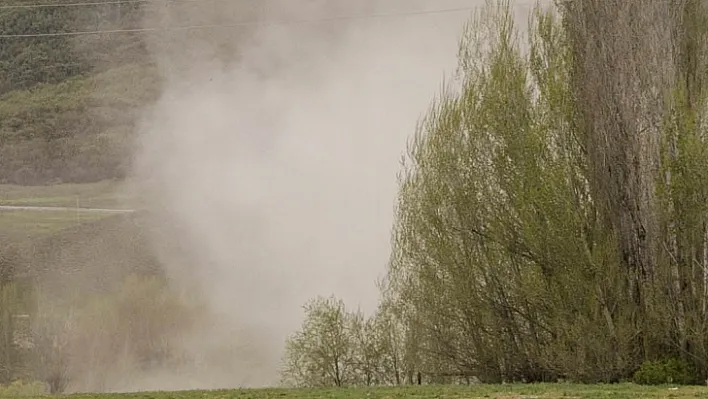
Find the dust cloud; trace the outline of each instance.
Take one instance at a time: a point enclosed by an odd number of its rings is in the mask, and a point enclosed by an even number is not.
[[[447,74],[455,71],[458,40],[472,11],[285,24],[279,21],[319,20],[346,15],[379,14],[483,5],[484,0],[380,0],[376,1],[236,0],[232,1],[206,1],[181,12],[155,12],[145,24],[221,24],[256,20],[260,24],[205,32],[175,31],[155,39],[152,48],[166,82],[162,97],[144,120],[134,173],[138,189],[155,221],[151,238],[176,290],[197,293],[206,306],[205,319],[196,333],[184,337],[180,344],[201,362],[188,370],[155,372],[113,390],[156,390],[271,386],[277,384],[284,339],[301,325],[303,303],[316,295],[336,295],[369,313],[375,309],[379,295],[374,281],[384,273],[388,255],[399,164],[408,138]],[[518,15],[525,22],[527,9]]]

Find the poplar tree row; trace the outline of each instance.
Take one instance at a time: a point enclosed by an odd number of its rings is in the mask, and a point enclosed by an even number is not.
[[[486,382],[571,380],[581,382],[612,382],[631,378],[642,365],[671,361],[681,363],[690,373],[690,382],[703,382],[708,376],[708,96],[708,10],[700,0],[661,1],[579,0],[557,2],[549,9],[534,9],[527,35],[519,35],[508,0],[488,4],[465,29],[460,46],[458,74],[434,102],[414,135],[402,170],[388,274],[382,285],[382,304],[388,311],[408,367],[427,376],[472,376]],[[294,345],[305,337],[297,334],[287,348],[286,361],[294,362],[298,355],[328,350],[319,338],[309,347]],[[307,325],[319,334],[329,336],[327,328]],[[313,365],[306,376],[320,375],[322,370]]]

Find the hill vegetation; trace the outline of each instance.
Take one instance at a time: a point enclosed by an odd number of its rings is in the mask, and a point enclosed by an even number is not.
[[[159,35],[98,33],[81,35],[33,36],[66,32],[109,31],[142,27],[145,19],[151,18],[153,24],[198,24],[202,7],[194,2],[113,2],[78,5],[76,1],[54,0],[45,7],[23,7],[38,2],[11,0],[0,3],[0,89],[0,205],[80,207],[127,207],[134,204],[117,197],[116,189],[127,174],[134,151],[139,120],[160,95],[163,83],[155,58],[149,50],[150,43],[158,43],[156,51],[178,51],[171,41],[219,39],[228,44],[239,30]],[[0,210],[0,384],[21,380],[39,380],[55,393],[67,389],[101,391],[118,379],[160,367],[179,366],[192,360],[171,343],[200,322],[199,302],[190,298],[189,293],[177,293],[169,287],[163,270],[147,240],[147,217],[142,213],[115,216],[67,211],[28,211]]]
[[[142,107],[156,100],[159,90],[159,81],[151,66],[134,64],[119,67],[91,76],[72,77],[55,84],[38,84],[30,89],[10,92],[0,98],[0,137],[2,141],[0,148],[0,184],[25,184],[83,183],[125,177],[130,165],[130,157],[133,152],[136,126]]]
[[[159,94],[160,83],[142,37],[135,35],[103,35],[22,37],[26,35],[139,27],[142,14],[140,2],[83,7],[14,7],[38,3],[16,0],[6,0],[0,6],[0,34],[9,37],[0,37],[0,185],[0,200],[5,205],[44,205],[75,206],[74,190],[68,186],[25,189],[21,186],[75,182],[82,183],[119,178],[125,175],[132,150],[135,128],[141,108],[153,102]],[[60,391],[81,371],[69,359],[79,355],[83,343],[77,329],[98,339],[107,339],[109,320],[98,323],[93,318],[99,306],[104,315],[123,312],[120,317],[135,318],[134,326],[141,326],[140,315],[131,316],[126,308],[139,301],[141,286],[154,295],[169,294],[154,259],[150,258],[141,230],[120,217],[106,218],[100,214],[82,214],[80,227],[76,214],[71,212],[29,212],[1,211],[0,216],[0,384],[22,379],[37,379],[49,385],[53,391]],[[96,204],[111,205],[97,193],[91,197]],[[127,289],[133,294],[121,297],[120,293]],[[76,2],[57,0],[52,4]]]
[[[159,93],[159,80],[150,62],[144,41],[140,36],[131,35],[88,36],[0,37],[0,183],[39,184],[95,181],[124,176],[127,170],[134,132],[141,108],[153,102]],[[63,32],[121,29],[139,26],[141,14],[139,2],[108,6],[82,7],[0,8],[0,35],[27,35]],[[3,2],[3,7],[22,5],[21,1]]]
[[[0,95],[13,91],[29,89],[39,84],[53,84],[60,83],[70,78],[104,71],[124,63],[144,62],[148,60],[148,53],[143,38],[138,35],[92,36],[57,36],[0,38]],[[37,2],[22,0],[8,0],[3,2],[0,11],[0,35],[26,35],[83,31],[108,30],[139,27],[142,16],[141,2],[85,7],[22,7]],[[70,0],[55,0],[50,3],[54,5],[77,3]]]

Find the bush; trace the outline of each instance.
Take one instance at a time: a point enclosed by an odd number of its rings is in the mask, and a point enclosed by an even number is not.
[[[6,386],[0,385],[0,397],[7,397],[30,396],[34,397],[48,394],[45,384],[41,382],[27,382],[18,380]]]
[[[653,385],[670,384],[687,385],[695,382],[694,374],[690,365],[683,361],[675,359],[669,359],[662,361],[653,361],[645,362],[633,376],[633,381],[638,384],[645,385]]]

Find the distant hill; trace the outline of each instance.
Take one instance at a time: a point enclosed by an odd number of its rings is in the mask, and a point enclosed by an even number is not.
[[[129,165],[129,157],[132,152],[133,138],[142,107],[155,101],[159,94],[160,82],[154,67],[148,64],[132,64],[120,66],[94,75],[71,77],[59,83],[50,84],[40,83],[28,89],[12,91],[0,97],[0,184],[21,184],[25,185],[78,182],[93,182],[106,179],[123,177]]]
[[[0,95],[11,91],[27,89],[42,83],[59,83],[73,77],[104,71],[124,62],[144,62],[149,58],[145,43],[140,35],[83,36],[29,37],[0,38]],[[73,0],[54,0],[47,2],[20,0],[4,0],[1,5],[6,8],[0,8],[0,35],[22,35],[133,28],[140,26],[142,15],[142,2],[72,7],[8,8],[15,5],[77,3]]]
[[[42,37],[0,37],[0,182],[30,185],[63,182],[86,182],[124,176],[130,152],[131,138],[140,108],[154,101],[159,93],[159,81],[150,60],[144,38],[137,34]],[[20,8],[0,8],[0,35],[21,35],[134,28],[140,26],[142,11],[140,2],[97,6]],[[26,5],[28,1],[4,0],[1,6]],[[53,0],[51,4],[68,3],[63,0]]]

